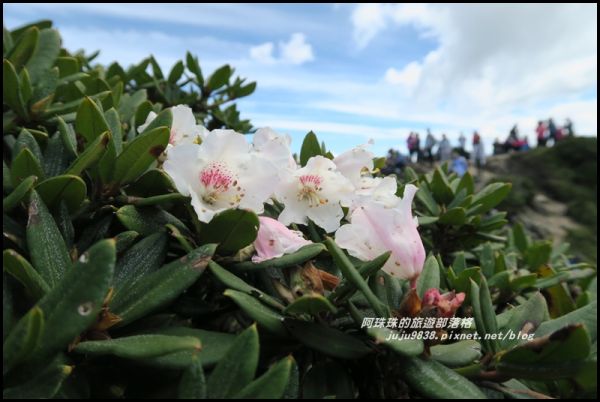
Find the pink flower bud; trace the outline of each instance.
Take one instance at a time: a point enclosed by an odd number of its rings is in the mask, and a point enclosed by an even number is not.
[[[422,302],[423,310],[433,308],[437,308],[439,316],[444,317],[452,317],[465,300],[465,293],[461,292],[457,294],[454,290],[444,294],[440,294],[439,290],[435,288],[431,288],[425,292]]]
[[[252,257],[252,261],[256,263],[275,258],[280,257],[285,254],[289,254],[295,252],[300,248],[311,243],[311,242],[303,238],[301,233],[288,229],[285,225],[274,219],[266,217],[259,217],[260,226],[257,237],[254,244],[257,255]]]

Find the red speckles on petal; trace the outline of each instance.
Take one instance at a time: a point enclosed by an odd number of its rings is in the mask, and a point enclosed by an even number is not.
[[[226,191],[234,180],[233,175],[227,168],[225,164],[217,162],[214,162],[210,164],[200,172],[200,180],[203,186],[207,189],[219,191]]]
[[[306,174],[308,175],[303,175],[299,177],[300,183],[305,186],[310,185],[315,186],[313,187],[318,187],[322,184],[322,180],[321,176],[313,174]]]

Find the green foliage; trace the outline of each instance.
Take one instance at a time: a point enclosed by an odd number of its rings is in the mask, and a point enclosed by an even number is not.
[[[102,397],[259,398],[343,397],[347,398],[452,397],[482,398],[495,392],[509,395],[594,396],[596,392],[596,267],[569,259],[568,247],[531,238],[520,225],[508,225],[505,213],[497,210],[510,191],[510,184],[492,183],[477,192],[470,174],[459,178],[442,167],[421,176],[408,169],[399,187],[411,182],[418,187],[414,209],[420,223],[419,231],[429,255],[415,285],[382,272],[390,251],[368,262],[355,259],[312,225],[297,227],[316,242],[293,253],[255,264],[250,259],[259,226],[258,216],[247,210],[225,210],[207,224],[198,222],[187,197],[177,193],[169,177],[160,169],[162,150],[167,146],[172,120],[171,105],[188,104],[208,129],[224,127],[246,132],[252,127],[230,102],[252,93],[256,85],[234,77],[234,69],[226,65],[205,77],[196,57],[189,53],[165,73],[152,56],[125,70],[116,62],[107,67],[92,64],[95,55],[73,54],[60,47],[60,39],[47,20],[4,33],[3,90],[4,137],[3,172],[3,352],[4,398]],[[473,318],[475,324],[451,331],[472,339],[393,339],[401,333],[388,327],[363,328],[363,319],[373,317],[390,320],[406,317],[423,318],[435,313],[421,303],[430,288],[468,294],[456,316]],[[312,131],[305,139],[299,158],[302,166],[314,155],[333,157]],[[533,339],[489,339],[485,336],[509,330],[531,335]],[[137,130],[151,111],[159,115],[141,134]],[[276,213],[278,204],[266,207]]]

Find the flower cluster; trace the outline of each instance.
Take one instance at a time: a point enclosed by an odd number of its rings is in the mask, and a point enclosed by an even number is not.
[[[243,135],[230,130],[207,130],[197,124],[191,110],[185,106],[174,106],[170,143],[163,168],[170,175],[179,193],[190,196],[193,208],[201,222],[209,222],[215,214],[230,208],[245,208],[260,214],[264,212],[264,203],[273,199],[284,205],[277,222],[263,218],[255,245],[258,254],[253,261],[261,261],[295,251],[307,242],[297,232],[287,233],[287,226],[294,224],[307,224],[311,221],[329,233],[335,233],[336,242],[353,256],[362,260],[370,260],[389,250],[392,254],[382,270],[398,278],[414,280],[422,270],[425,253],[417,228],[417,220],[412,216],[411,203],[418,188],[406,184],[402,198],[397,196],[397,183],[394,177],[377,178],[372,176],[374,155],[368,150],[368,144],[357,147],[332,159],[320,155],[311,157],[303,168],[298,166],[290,151],[291,138],[267,128],[257,130],[250,144]],[[152,114],[138,130],[142,130],[156,117]]]

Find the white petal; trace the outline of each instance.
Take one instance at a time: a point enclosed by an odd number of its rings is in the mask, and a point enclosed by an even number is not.
[[[156,117],[157,115],[154,111],[150,111],[144,123],[137,128],[138,132],[138,133],[142,133],[148,126]]]
[[[326,204],[308,208],[307,213],[308,217],[317,225],[322,228],[328,233],[333,232],[338,229],[340,225],[340,221],[343,217],[343,211],[341,206],[337,203],[328,203]]]
[[[363,170],[372,171],[374,166],[373,163],[374,154],[366,149],[366,145],[362,145],[345,152],[334,158],[334,162],[340,172],[356,186],[359,185]]]
[[[170,148],[167,154],[167,158],[163,165],[163,169],[172,179],[178,191],[185,195],[189,195],[188,186],[198,182],[199,178],[198,176],[199,170],[198,159],[199,145],[195,144],[183,144]]]
[[[210,133],[202,143],[201,146],[200,158],[207,160],[226,161],[234,161],[242,155],[247,155],[249,151],[249,145],[246,141],[245,136],[232,130],[213,130]]]

